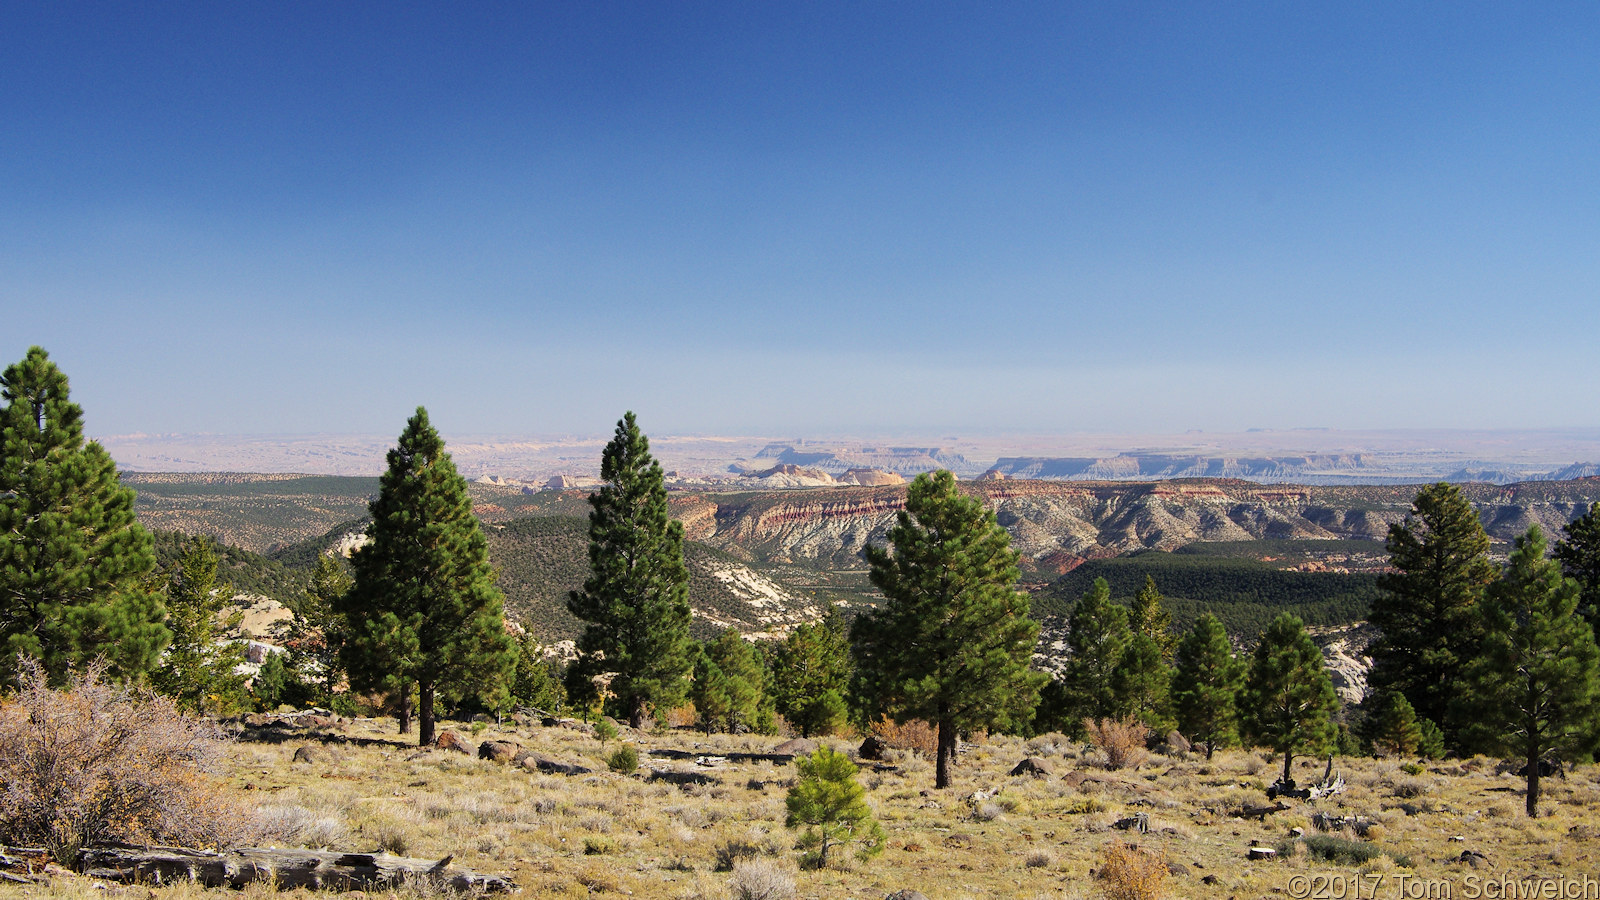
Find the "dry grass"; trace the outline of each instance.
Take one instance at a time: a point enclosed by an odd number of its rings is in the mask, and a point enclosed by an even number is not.
[[[1520,780],[1495,772],[1494,762],[1448,761],[1414,777],[1381,760],[1338,760],[1351,786],[1345,794],[1317,804],[1299,803],[1262,821],[1235,818],[1240,806],[1264,803],[1261,756],[1245,751],[1221,751],[1206,765],[1155,754],[1143,769],[1107,771],[1059,754],[1074,751],[1067,741],[1027,741],[999,736],[963,748],[950,790],[933,791],[931,767],[908,751],[897,769],[863,771],[860,780],[889,840],[882,856],[844,869],[799,871],[795,836],[784,828],[784,788],[795,778],[794,766],[755,761],[700,766],[651,754],[661,749],[708,757],[769,749],[782,739],[678,732],[626,736],[640,750],[641,768],[627,776],[606,770],[604,758],[617,748],[571,730],[489,726],[479,738],[513,740],[531,751],[593,768],[588,776],[549,775],[453,753],[392,743],[331,746],[315,764],[291,762],[302,740],[279,744],[235,743],[226,748],[224,795],[262,810],[282,844],[330,845],[343,849],[403,848],[410,855],[435,858],[454,853],[459,866],[510,874],[526,898],[607,896],[723,900],[757,882],[731,883],[745,867],[757,866],[792,880],[794,898],[879,898],[905,887],[937,900],[995,897],[1088,899],[1101,893],[1102,848],[1129,843],[1188,871],[1165,877],[1165,898],[1277,897],[1293,873],[1358,871],[1305,851],[1275,862],[1246,862],[1249,845],[1282,846],[1295,826],[1313,835],[1312,812],[1372,817],[1367,841],[1383,852],[1362,865],[1433,878],[1461,878],[1462,868],[1449,860],[1469,848],[1489,854],[1499,871],[1592,871],[1600,770],[1590,765],[1546,783],[1551,814],[1531,821],[1521,815]],[[92,889],[81,879],[61,879],[48,890],[33,887],[31,897],[149,900],[149,887]],[[1042,750],[1053,757],[1058,774],[1047,778],[1007,778],[1011,765]],[[392,720],[359,720],[336,737],[395,739]],[[713,782],[682,787],[650,778],[651,769],[700,772]],[[176,886],[155,889],[158,900],[235,896]],[[1112,824],[1143,811],[1149,817],[1148,835],[1112,830]],[[1296,762],[1296,778],[1316,780],[1324,761]],[[1423,797],[1399,797],[1411,778],[1426,780]],[[856,742],[829,740],[839,750],[852,751]],[[0,897],[22,897],[18,888],[0,888]],[[1415,868],[1400,868],[1394,857],[1409,858]]]

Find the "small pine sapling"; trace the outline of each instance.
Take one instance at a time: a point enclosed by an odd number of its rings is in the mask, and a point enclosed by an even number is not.
[[[812,868],[827,868],[829,851],[840,844],[856,843],[858,857],[864,861],[880,853],[884,849],[885,835],[864,799],[864,788],[856,781],[857,767],[846,755],[823,746],[810,755],[796,758],[800,778],[786,797],[786,826],[792,828],[806,827],[799,844],[804,851],[802,865]]]

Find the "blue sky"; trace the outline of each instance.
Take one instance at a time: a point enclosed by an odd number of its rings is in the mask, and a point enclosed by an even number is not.
[[[1600,6],[1573,3],[1102,4],[760,3],[12,3],[0,6],[0,349],[7,362],[39,343],[63,366],[94,432],[395,433],[419,402],[446,433],[604,433],[628,407],[653,431],[800,434],[1234,430],[1252,427],[1459,428],[1600,425],[1600,65]]]

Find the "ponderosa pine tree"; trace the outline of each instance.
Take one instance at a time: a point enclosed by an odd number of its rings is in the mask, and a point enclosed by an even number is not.
[[[689,635],[688,573],[682,555],[682,524],[671,518],[662,468],[649,452],[649,444],[631,411],[626,413],[602,456],[603,487],[590,497],[589,550],[591,573],[581,591],[571,592],[567,608],[587,624],[577,644],[581,655],[569,671],[568,685],[576,703],[588,699],[575,693],[609,672],[611,701],[635,728],[642,727],[652,707],[670,707],[684,698],[696,647]]]
[[[1452,712],[1467,662],[1477,650],[1483,633],[1479,606],[1486,587],[1496,579],[1496,569],[1487,557],[1490,543],[1471,504],[1455,486],[1442,482],[1422,488],[1405,520],[1390,527],[1386,544],[1393,571],[1379,576],[1380,596],[1374,601],[1369,619],[1382,632],[1370,651],[1374,664],[1368,680],[1376,691],[1404,693],[1419,717],[1439,725],[1451,746],[1458,746],[1462,725]]]
[[[1320,651],[1305,630],[1302,621],[1290,613],[1282,613],[1260,637],[1238,703],[1244,730],[1251,739],[1283,755],[1282,783],[1292,784],[1291,764],[1295,754],[1324,751],[1337,739],[1338,732],[1333,720],[1339,703]]]
[[[157,587],[146,579],[156,563],[151,536],[134,520],[134,491],[121,485],[113,460],[97,442],[84,440],[81,408],[69,400],[68,381],[40,347],[32,347],[25,357],[0,373],[0,443],[0,677],[10,684],[19,653],[40,659],[53,683],[65,680],[69,669],[104,655],[119,676],[138,678],[155,666],[168,637]]]
[[[1547,753],[1580,751],[1592,737],[1600,711],[1600,654],[1590,625],[1576,613],[1580,592],[1579,584],[1562,575],[1559,565],[1545,557],[1546,543],[1536,525],[1517,540],[1502,577],[1489,588],[1484,603],[1485,635],[1481,650],[1468,669],[1465,708],[1482,727],[1488,749],[1513,752],[1526,762],[1526,814],[1535,816],[1540,793],[1540,765]]]
[[[976,499],[962,496],[950,471],[920,474],[908,488],[906,505],[888,536],[894,552],[870,544],[864,549],[872,582],[886,597],[883,606],[856,619],[850,633],[856,669],[853,691],[869,713],[885,713],[899,723],[918,718],[938,726],[936,788],[949,786],[959,732],[979,728],[1016,728],[1029,722],[1045,676],[1028,668],[1040,628],[1029,616],[1029,598],[1016,590],[1018,554],[1011,548],[1007,532]]]
[[[544,656],[540,642],[530,633],[526,633],[518,641],[518,656],[510,692],[513,701],[518,705],[527,706],[552,715],[560,711],[566,700],[561,680],[557,677],[552,662]]]
[[[1137,594],[1129,611],[1129,626],[1133,635],[1143,635],[1151,639],[1160,651],[1162,660],[1168,663],[1172,661],[1178,638],[1172,631],[1172,615],[1164,606],[1163,598],[1156,585],[1152,576],[1147,575],[1145,585]]]
[[[346,679],[339,660],[347,622],[337,610],[354,583],[343,559],[322,552],[318,557],[290,628],[287,640],[285,701],[293,704],[330,706],[335,704],[339,684]]]
[[[1563,537],[1555,544],[1552,555],[1560,564],[1564,574],[1578,583],[1580,589],[1579,612],[1592,628],[1600,628],[1600,503],[1594,503],[1585,514],[1567,524],[1563,530]]]
[[[478,695],[501,690],[509,683],[515,660],[513,640],[504,627],[503,601],[467,488],[423,408],[419,407],[388,456],[388,469],[381,479],[379,496],[371,503],[370,542],[353,554],[354,586],[340,601],[340,611],[348,623],[342,659],[353,685],[410,691],[414,685],[418,695],[419,743],[425,746],[434,742],[436,697]]]
[[[1390,692],[1376,697],[1376,710],[1369,723],[1368,730],[1374,754],[1413,757],[1422,753],[1427,740],[1412,706],[1402,693]]]
[[[1235,655],[1223,625],[1215,615],[1207,613],[1200,617],[1191,631],[1177,646],[1171,697],[1180,732],[1205,745],[1208,760],[1218,746],[1227,746],[1236,742],[1238,721],[1236,701],[1244,677],[1244,665]]]
[[[212,541],[204,536],[190,539],[189,546],[168,578],[166,598],[167,628],[173,637],[157,668],[150,675],[155,689],[176,701],[180,708],[192,713],[227,715],[244,709],[247,699],[245,678],[235,670],[244,662],[244,646],[231,642],[219,642],[218,616],[233,598],[232,586],[217,580],[220,559]]]
[[[1163,659],[1161,647],[1155,638],[1145,633],[1134,633],[1112,673],[1112,688],[1118,715],[1136,718],[1157,733],[1164,733],[1171,728],[1169,703],[1173,669]]]
[[[1120,713],[1114,675],[1132,639],[1125,609],[1111,601],[1109,584],[1102,578],[1097,578],[1075,605],[1069,616],[1068,657],[1060,678],[1051,691],[1052,724],[1073,735],[1083,735],[1083,719],[1116,718]]]
[[[772,658],[773,693],[777,710],[804,737],[829,733],[845,725],[848,708],[845,698],[851,673],[850,650],[846,625],[836,610],[831,610],[823,620],[799,626],[774,648]]]

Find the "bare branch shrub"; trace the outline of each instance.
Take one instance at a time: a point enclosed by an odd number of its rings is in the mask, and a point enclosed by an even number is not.
[[[729,881],[729,896],[735,900],[791,900],[796,896],[794,878],[779,864],[774,860],[757,858],[740,861],[733,866],[733,874]]]
[[[1142,850],[1134,845],[1113,841],[1103,849],[1097,875],[1098,887],[1107,900],[1159,900],[1165,890],[1169,869],[1165,861],[1158,855]]]
[[[1136,768],[1147,760],[1148,753],[1144,745],[1150,734],[1148,727],[1133,716],[1117,719],[1084,719],[1084,726],[1091,742],[1098,751],[1098,763],[1108,770],[1117,770],[1125,768]]]
[[[58,861],[71,865],[81,847],[112,842],[159,842],[201,847],[224,845],[248,833],[248,813],[224,796],[212,775],[218,768],[225,742],[216,724],[183,715],[171,700],[105,682],[105,664],[95,663],[60,691],[49,688],[45,671],[36,660],[21,660],[18,695],[0,704],[0,843],[46,847]]]
[[[938,732],[936,726],[926,721],[913,719],[902,724],[885,717],[872,726],[871,731],[890,748],[917,752],[926,759],[932,759],[937,755],[938,745]]]

